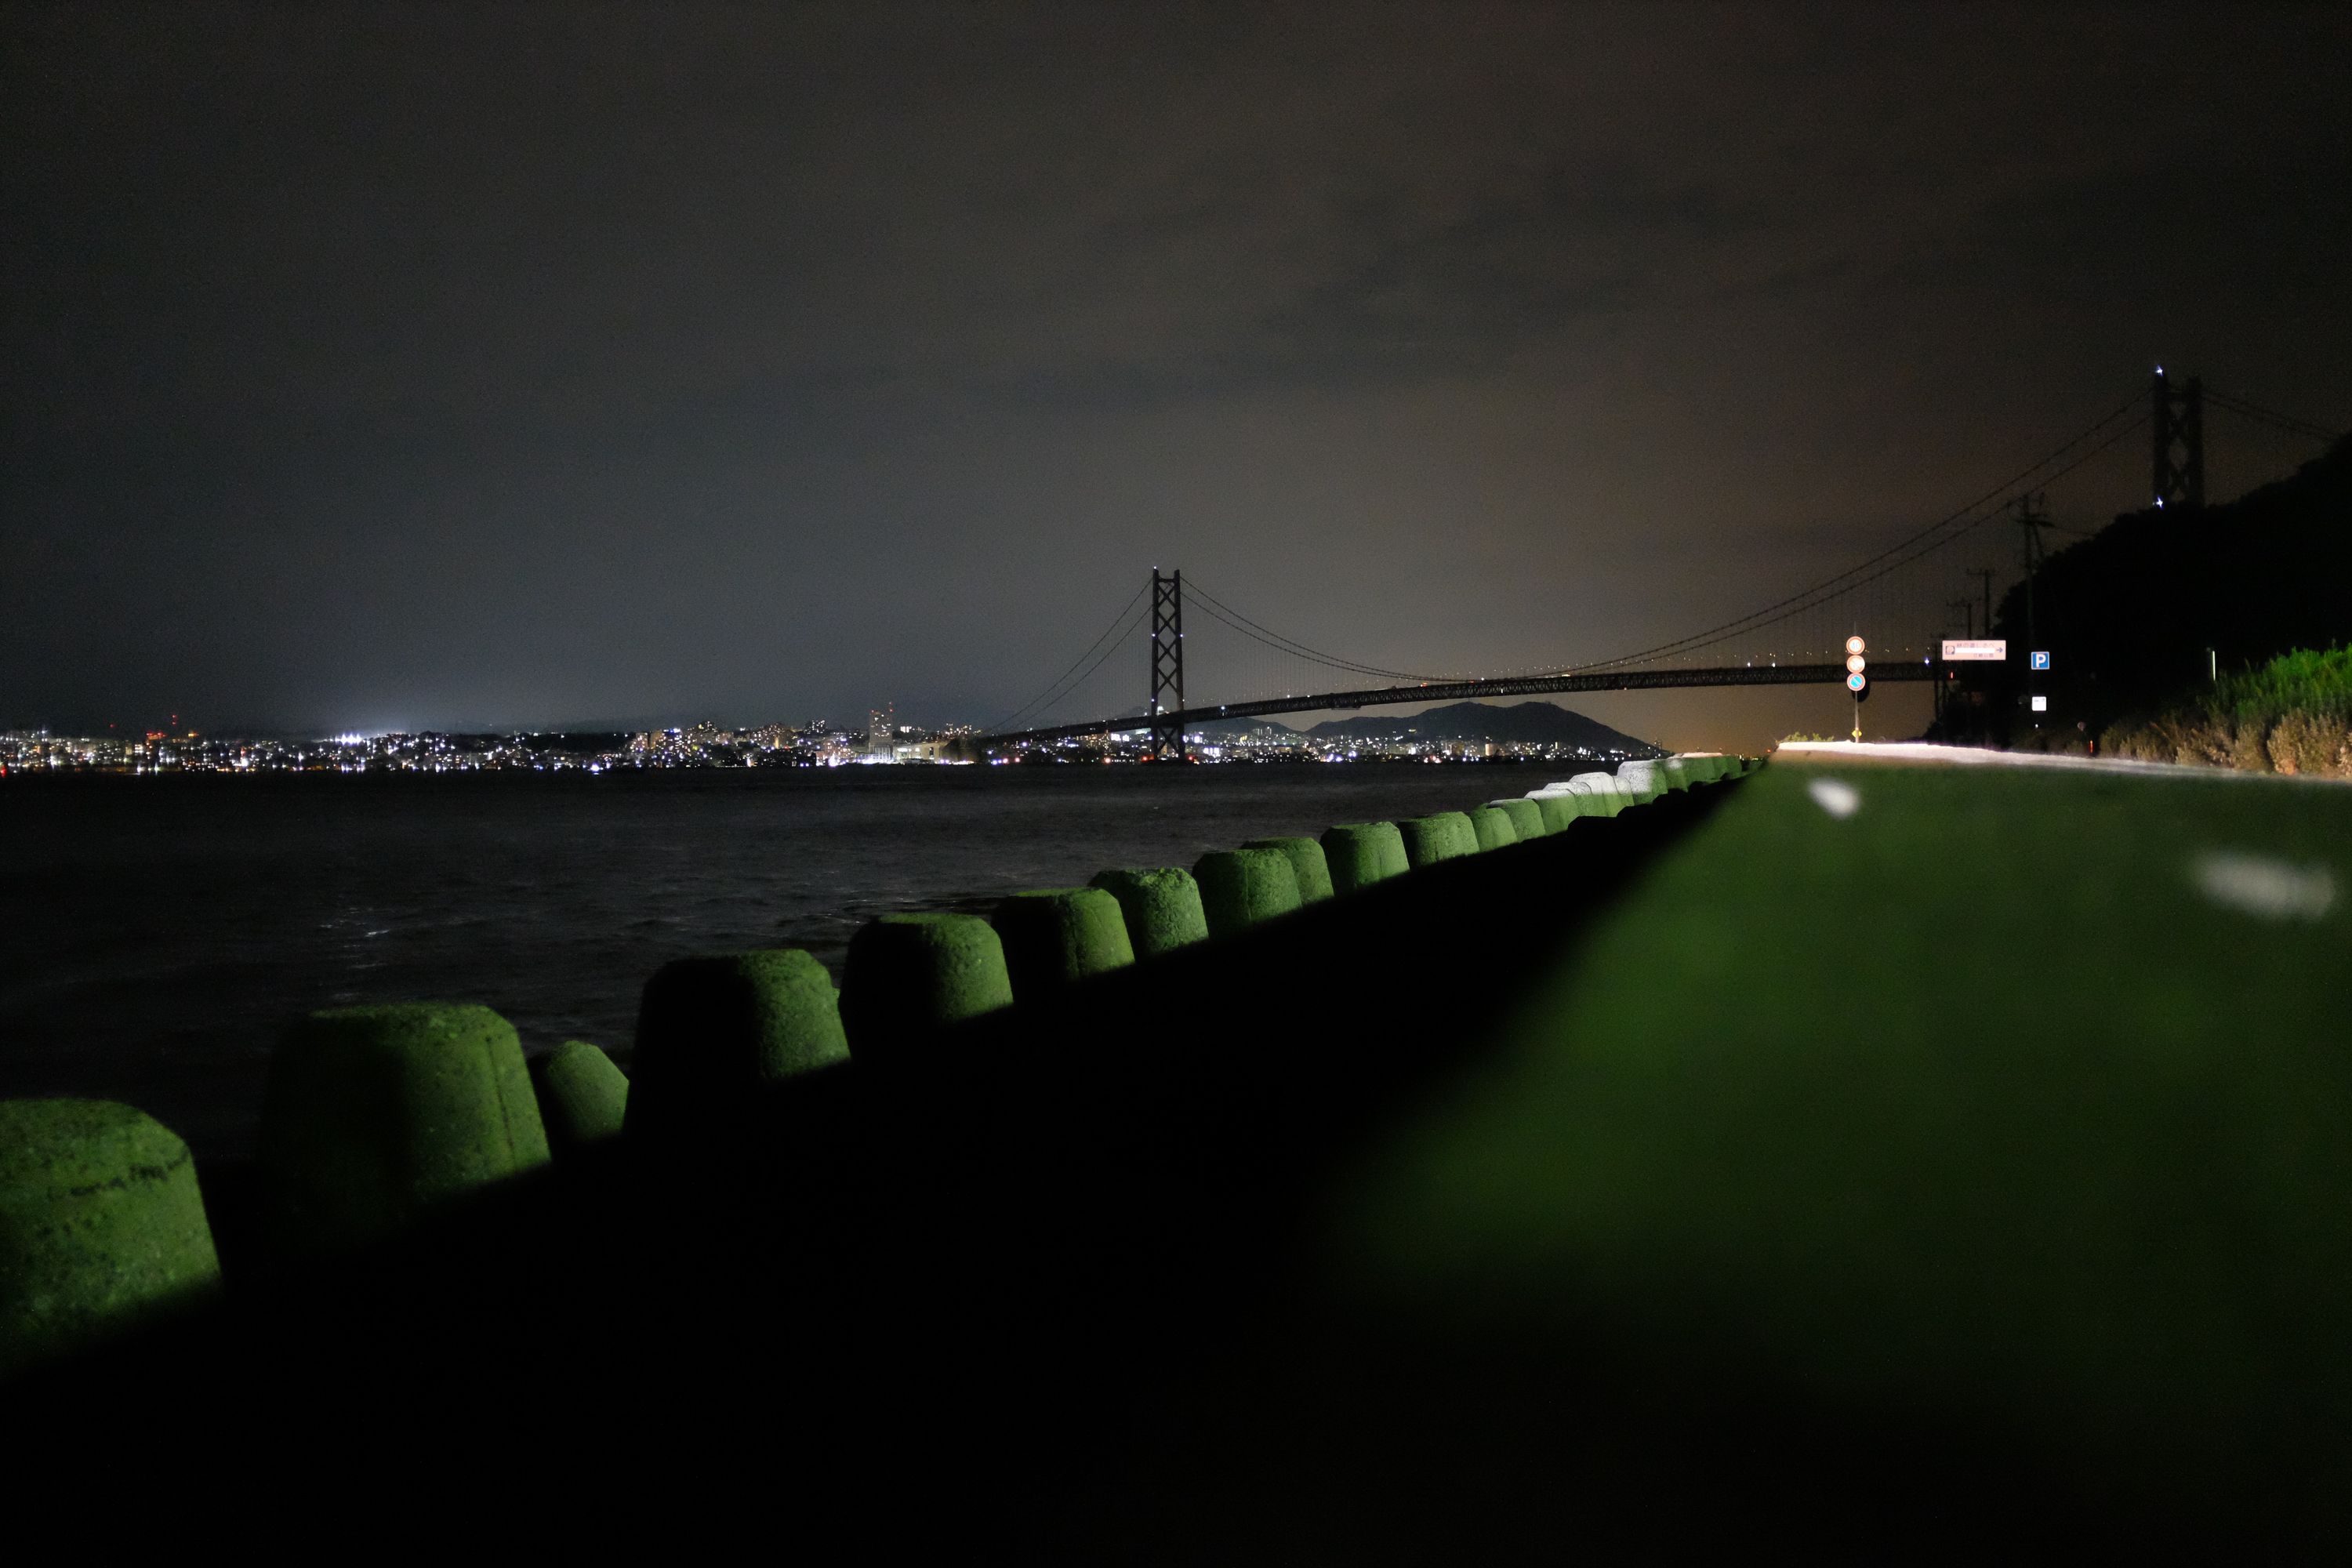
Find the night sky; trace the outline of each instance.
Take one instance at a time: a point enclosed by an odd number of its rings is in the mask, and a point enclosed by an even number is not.
[[[2352,423],[2352,6],[1796,7],[288,6],[205,5],[0,9],[0,723],[312,730],[861,717],[884,700],[925,721],[995,720],[1065,668],[1155,566],[1181,567],[1243,611],[1321,648],[1396,668],[1484,670],[1607,658],[1748,610],[1935,520],[2107,411],[2162,361],[2331,428]],[[1574,699],[1595,717],[1684,745],[1748,743],[1843,721],[1836,692]],[[2059,521],[2087,528],[2142,499],[2147,456],[2137,439],[2051,492]],[[2209,416],[2212,492],[2231,496],[2315,450]],[[1194,646],[1193,700],[1245,695],[1295,675],[1204,637]],[[1140,651],[1059,711],[1073,720],[1140,700]]]

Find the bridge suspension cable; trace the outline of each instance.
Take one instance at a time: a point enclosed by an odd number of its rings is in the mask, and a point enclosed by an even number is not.
[[[1636,668],[1718,645],[1843,605],[1870,610],[1874,625],[1885,620],[1902,585],[1877,586],[1894,574],[1978,532],[2049,484],[2079,469],[2149,424],[2155,414],[2136,394],[2052,451],[1957,510],[1836,573],[1750,613],[1685,636],[1596,663],[1531,667],[1541,673],[1466,677],[1400,670],[1328,653],[1266,626],[1193,581],[1191,595],[1202,612],[1244,638],[1289,658],[1350,674],[1446,689],[1443,697],[1528,694],[1701,684],[1731,685],[1843,679],[1835,660],[1808,664],[1815,653],[1789,650],[1714,668]],[[1041,718],[1085,685],[1139,622],[1140,588],[1092,646],[1037,697],[990,729],[1003,736],[1023,719]],[[1416,690],[1397,687],[1341,692],[1240,697],[1198,713],[1221,717],[1294,711],[1331,702],[1349,707],[1415,700]],[[2207,393],[2219,406],[2294,435],[2333,441],[2336,432],[2226,394]],[[1021,732],[1024,736],[1059,735],[1116,724],[1116,719]],[[1921,679],[1931,660],[1889,667],[1886,679]],[[2019,520],[2050,527],[2044,512],[2027,517],[2021,508]]]
[[[1118,647],[1124,633],[1133,628],[1127,622],[1139,624],[1140,616],[1135,613],[1149,585],[1139,588],[1113,617],[1108,626],[1058,678],[1027,703],[987,728],[992,732],[1007,731],[1016,722],[1032,716],[1041,717],[1076,690]],[[1083,666],[1087,668],[1074,681],[1071,678]]]
[[[1961,538],[1994,516],[2020,491],[2054,480],[2094,458],[2146,423],[2146,413],[2120,426],[2063,467],[2042,472],[2140,406],[2137,394],[2038,461],[1951,513],[1843,571],[1748,615],[1685,637],[1594,664],[1573,667],[1588,670],[1612,669],[1708,647],[1738,635],[1784,622],[1855,589]],[[1867,575],[1863,574],[1899,554],[1901,558]]]
[[[1414,681],[1448,679],[1454,677],[1396,670],[1328,655],[1276,631],[1243,614],[1192,580],[1187,583],[1188,594],[1201,601],[1210,615],[1244,637],[1283,653],[1339,670]]]

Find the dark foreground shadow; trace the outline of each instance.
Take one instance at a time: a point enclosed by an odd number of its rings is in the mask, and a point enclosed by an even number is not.
[[[1476,1065],[1499,1017],[1643,862],[1729,793],[1709,789],[1511,849],[1436,867],[1216,946],[1155,962],[957,1031],[924,1059],[809,1077],[684,1145],[616,1144],[486,1195],[383,1253],[265,1279],[247,1267],[228,1305],[8,1391],[18,1502],[120,1528],[160,1526],[185,1546],[234,1538],[350,1549],[389,1537],[583,1550],[749,1542],[783,1552],[918,1547],[962,1558],[1328,1562],[1557,1557],[1592,1548],[1786,1542],[1875,1552],[2185,1538],[2210,1519],[2118,1515],[2115,1500],[2071,1497],[1988,1434],[1918,1429],[1911,1413],[1851,1408],[1764,1381],[1676,1387],[1621,1373],[1573,1322],[1528,1343],[1466,1342],[1331,1295],[1315,1280],[1307,1237],[1330,1176],[1396,1118]]]

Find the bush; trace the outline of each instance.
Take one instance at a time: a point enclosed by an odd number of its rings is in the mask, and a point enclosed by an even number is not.
[[[2121,758],[2320,776],[2352,776],[2352,648],[2331,647],[2325,651],[2294,650],[2256,668],[2223,676],[2206,697],[2147,719],[2118,721],[2099,737],[2104,752]]]
[[[2298,710],[2286,714],[2272,729],[2264,742],[2272,766],[2282,774],[2352,778],[2352,725],[2332,715]]]

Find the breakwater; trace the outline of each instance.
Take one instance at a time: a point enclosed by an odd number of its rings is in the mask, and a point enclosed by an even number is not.
[[[1244,1324],[1310,1173],[1385,1107],[1442,1080],[1496,1001],[1470,982],[1522,966],[1619,884],[1741,764],[1699,759],[1548,785],[1521,805],[1476,804],[1414,837],[1363,823],[1009,900],[990,919],[951,912],[872,921],[854,939],[837,997],[821,967],[772,952],[673,963],[647,984],[629,1084],[584,1047],[558,1053],[533,1079],[510,1028],[486,1008],[394,1006],[333,1012],[298,1024],[278,1052],[256,1178],[223,1237],[227,1297],[154,1323],[152,1308],[219,1289],[184,1201],[142,1205],[150,1186],[184,1194],[188,1172],[147,1122],[118,1173],[70,1125],[26,1130],[12,1158],[10,1279],[44,1280],[38,1300],[12,1299],[21,1405],[60,1434],[127,1399],[252,1423],[282,1472],[320,1479],[294,1439],[333,1408],[372,1412],[362,1451],[412,1439],[428,1413],[489,1404],[532,1444],[587,1434],[617,1447],[646,1425],[688,1434],[655,1468],[752,1462],[721,1439],[717,1413],[766,1388],[802,1413],[758,1453],[789,1473],[866,1484],[876,1443],[935,1500],[1000,1519],[1046,1506],[1017,1487],[975,1420],[998,1399],[1009,1430],[1073,1421],[1046,1441],[1081,1468],[1094,1354],[1113,1355],[1120,1388],[1141,1394]],[[106,1237],[183,1259],[168,1281],[134,1301]],[[1042,1369],[1025,1394],[1002,1381],[1022,1364]],[[106,1280],[58,1310],[72,1279]]]
[[[788,947],[810,952],[839,983],[850,937],[876,914],[908,909],[987,913],[1011,890],[1082,884],[1108,866],[1190,866],[1205,851],[1370,817],[1407,816],[1532,787],[1550,775],[1524,765],[1339,764],[1236,768],[1047,767],[658,771],[637,774],[67,781],[13,793],[0,821],[0,902],[26,912],[0,952],[0,1099],[73,1093],[137,1105],[183,1135],[203,1164],[252,1158],[269,1052],[289,1018],[315,1010],[435,997],[479,1002],[508,1018],[534,1058],[570,1038],[610,1047],[625,1068],[645,981],[665,963],[701,953]]]

